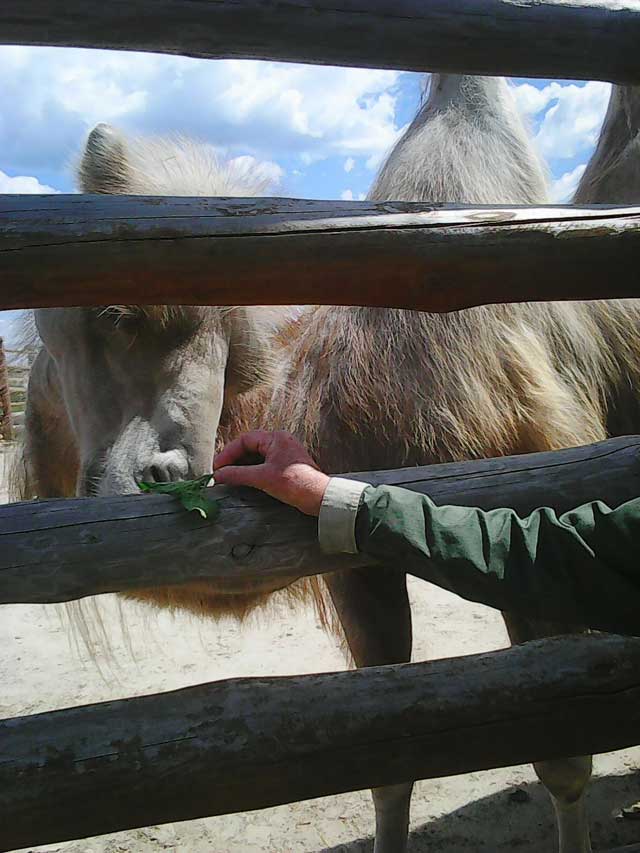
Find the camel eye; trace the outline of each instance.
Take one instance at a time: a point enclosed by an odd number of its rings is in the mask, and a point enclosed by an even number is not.
[[[137,327],[142,317],[141,311],[137,308],[133,306],[117,305],[112,305],[103,307],[97,310],[98,317],[109,321],[115,327],[126,331],[130,331]]]

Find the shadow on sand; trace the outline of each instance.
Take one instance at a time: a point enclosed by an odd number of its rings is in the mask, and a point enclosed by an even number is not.
[[[544,788],[538,782],[507,789],[475,801],[418,827],[410,834],[409,853],[458,853],[462,851],[490,853],[513,851],[520,853],[553,853],[557,848],[554,818],[550,801]],[[596,778],[591,784],[588,797],[592,840],[595,851],[607,851],[624,845],[624,853],[640,853],[640,813],[637,820],[619,818],[620,809],[631,805],[640,799],[640,772],[626,775]],[[325,849],[318,853],[372,853],[373,841],[369,838]],[[627,850],[625,845],[634,845]]]

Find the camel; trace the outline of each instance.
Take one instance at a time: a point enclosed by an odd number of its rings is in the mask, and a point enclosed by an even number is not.
[[[574,198],[574,204],[612,203],[619,204],[637,204],[640,197],[640,126],[640,86],[612,86],[608,108],[596,149],[582,177]]]
[[[30,378],[25,423],[26,484],[22,496],[104,495],[137,492],[138,479],[164,481],[196,476],[209,470],[214,446],[248,427],[262,426],[294,432],[328,473],[416,465],[562,448],[639,430],[640,419],[640,351],[636,342],[640,302],[621,301],[567,304],[488,306],[446,315],[371,308],[310,307],[293,319],[284,310],[108,305],[100,309],[51,309],[34,312],[42,347]],[[384,164],[369,195],[372,200],[420,200],[459,203],[543,203],[547,196],[546,178],[504,79],[435,74],[417,115]],[[249,194],[262,191],[251,174],[238,175],[201,146],[179,140],[131,140],[103,125],[89,135],[79,169],[80,187],[85,192],[191,194]],[[327,592],[357,666],[389,664],[411,659],[411,616],[402,566],[389,566],[372,573],[361,571],[337,572],[318,581],[279,581],[291,598],[312,599],[322,608]],[[586,853],[591,850],[583,794],[591,773],[591,758],[581,757],[537,764],[537,773],[550,792],[557,813],[561,853]],[[189,609],[206,615],[245,614],[277,593],[268,579],[261,584],[205,583],[138,591],[134,597],[160,606]],[[373,790],[376,819],[375,853],[403,853],[407,845],[411,783]],[[575,629],[581,626],[536,624],[511,614],[505,617],[513,642]],[[588,169],[578,196],[589,181],[593,201],[617,201]],[[635,163],[627,157],[622,168],[636,172]]]

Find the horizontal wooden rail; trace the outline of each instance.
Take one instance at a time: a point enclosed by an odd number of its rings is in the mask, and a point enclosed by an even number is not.
[[[573,755],[604,752],[636,744],[640,738],[640,640],[611,636],[556,638],[492,653],[433,662],[300,677],[239,679],[193,687],[177,691],[74,708],[0,722],[0,852],[147,825],[260,808],[354,790]]]
[[[485,208],[401,203],[335,202],[283,199],[147,198],[116,196],[0,196],[0,309],[115,304],[331,304],[397,307],[433,311],[449,311],[486,303],[640,296],[640,282],[628,272],[640,264],[640,208],[501,207]]]
[[[320,553],[315,521],[252,490],[232,491],[220,486],[210,496],[223,498],[219,517],[212,523],[182,509],[172,497],[138,496],[29,502],[0,507],[0,603],[44,603],[68,600],[94,594],[163,585],[204,578],[263,579],[267,576],[288,579],[374,563],[364,554],[337,558]],[[505,504],[524,514],[548,504],[563,512],[589,500],[602,499],[614,507],[640,495],[640,437],[634,436],[569,450],[444,465],[350,475],[370,483],[398,485],[430,495],[437,504],[468,504],[488,509]]]
[[[62,5],[54,0],[3,0],[0,15],[0,43],[11,43],[110,48],[184,54],[197,57],[266,59],[327,64],[477,74],[595,79],[632,83],[640,82],[637,46],[640,42],[640,13],[636,0],[427,0],[212,0],[67,0]]]

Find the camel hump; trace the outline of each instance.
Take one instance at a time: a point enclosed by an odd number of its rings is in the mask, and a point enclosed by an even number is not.
[[[88,136],[78,169],[79,188],[82,192],[110,194],[126,193],[130,182],[130,173],[127,155],[127,144],[123,135],[116,129],[105,123],[98,123]]]

